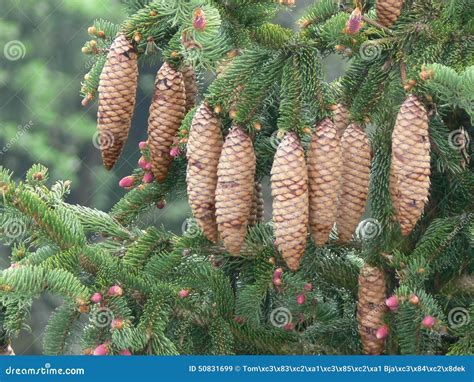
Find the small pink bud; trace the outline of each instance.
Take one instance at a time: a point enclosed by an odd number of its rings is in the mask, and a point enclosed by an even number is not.
[[[164,200],[158,200],[160,201],[156,202],[156,208],[159,208],[157,209],[162,210],[164,207],[165,209],[166,203]]]
[[[346,33],[352,35],[358,33],[359,31],[362,27],[362,17],[361,12],[359,8],[355,8],[351,14],[347,22],[346,27]]]
[[[412,294],[409,300],[411,304],[416,305],[418,305],[420,301],[418,296],[416,294]]]
[[[382,340],[388,337],[389,331],[387,326],[383,326],[379,328],[378,328],[375,335],[377,339]]]
[[[153,180],[154,178],[152,173],[150,172],[145,172],[144,176],[143,177],[143,183],[147,184],[153,182]]]
[[[146,141],[143,141],[139,142],[139,149],[142,150],[146,149],[147,147],[147,143]]]
[[[282,272],[283,274],[283,269],[281,268],[277,268],[274,272],[274,273],[273,277],[276,278],[281,278]]]
[[[180,290],[178,294],[180,298],[184,298],[188,297],[189,293],[189,291],[185,289],[181,289],[183,290]]]
[[[16,262],[12,262],[9,268],[11,269],[15,269],[21,267],[19,266],[21,265]]]
[[[110,287],[108,291],[108,294],[112,296],[119,296],[123,295],[123,289],[118,285],[114,285]]]
[[[304,304],[305,300],[305,295],[303,294],[299,294],[298,296],[297,294],[296,301],[297,299],[297,304],[302,305]]]
[[[118,318],[117,319],[113,319],[111,323],[111,328],[114,329],[120,330],[122,329],[124,324],[122,319]]]
[[[313,290],[313,286],[312,283],[307,283],[305,284],[303,289],[308,292]]]
[[[123,188],[127,188],[133,186],[135,179],[133,176],[127,176],[123,178],[122,178],[119,183],[119,186]]]
[[[95,356],[104,356],[108,354],[108,349],[106,345],[104,344],[100,344],[102,345],[99,345],[94,349],[93,354]]]
[[[128,349],[124,349],[122,350],[118,353],[118,354],[122,356],[131,356],[132,354]]]
[[[201,8],[197,8],[194,12],[193,26],[196,30],[201,31],[205,30],[207,24],[204,12]]]
[[[394,295],[387,298],[385,302],[387,307],[392,311],[396,311],[397,310],[399,306],[398,302],[398,298]]]
[[[97,292],[92,295],[90,300],[92,301],[90,302],[96,303],[94,304],[101,302],[102,299],[102,295],[99,293]]]
[[[422,321],[422,325],[426,328],[431,329],[434,325],[436,321],[435,318],[429,315],[427,317],[426,315]]]
[[[285,330],[286,331],[290,331],[294,330],[294,324],[291,322],[288,323],[283,326],[284,331]]]
[[[148,165],[150,164],[146,161],[145,157],[141,156],[138,162],[139,167],[142,169],[146,170]]]
[[[170,155],[171,157],[175,157],[179,156],[180,152],[179,147],[177,146],[173,146],[175,147],[172,147],[170,151]]]
[[[274,276],[273,280],[273,284],[276,286],[280,286],[282,285],[282,281],[281,278],[275,278]]]

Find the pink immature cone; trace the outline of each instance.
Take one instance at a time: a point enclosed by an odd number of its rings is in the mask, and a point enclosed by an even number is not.
[[[104,356],[108,354],[108,349],[106,345],[104,344],[100,344],[102,345],[99,345],[94,349],[93,354],[95,356]]]
[[[142,150],[146,149],[147,147],[147,143],[146,141],[143,141],[139,142],[139,149]]]
[[[274,272],[274,273],[273,277],[276,278],[281,278],[282,272],[283,274],[283,269],[281,268],[277,268]]]
[[[123,178],[122,178],[119,183],[119,186],[123,188],[127,188],[132,187],[135,181],[135,178],[132,176],[127,176]]]
[[[111,296],[119,296],[123,295],[123,289],[118,285],[114,285],[109,288],[108,293]]]
[[[149,170],[151,167],[151,163],[147,162],[145,158],[145,157],[141,156],[138,162],[139,167],[144,170]]]
[[[194,12],[193,26],[196,30],[201,31],[205,29],[207,24],[204,12],[201,8],[197,8]]]
[[[274,276],[273,280],[273,284],[276,286],[280,286],[282,285],[282,281],[281,278],[275,278]]]
[[[431,329],[434,325],[436,321],[435,318],[429,315],[427,317],[426,315],[422,321],[422,325],[426,328]]]
[[[294,324],[291,322],[288,323],[283,326],[284,331],[285,330],[286,331],[290,331],[294,330]]]
[[[122,356],[131,356],[132,354],[128,349],[124,349],[122,350],[118,353],[118,354]]]
[[[184,298],[188,297],[189,293],[189,291],[185,289],[181,289],[183,290],[180,290],[178,294],[180,298]]]
[[[153,182],[153,180],[154,178],[152,173],[150,172],[145,172],[145,173],[142,180],[143,182],[143,183],[147,184]]]
[[[385,302],[387,307],[392,311],[396,311],[397,310],[399,306],[398,302],[398,298],[394,295],[395,296],[389,296],[391,297],[387,298]]]
[[[117,319],[113,319],[111,323],[111,328],[114,329],[120,330],[122,329],[124,324],[122,319],[118,318]]]
[[[102,299],[102,295],[99,293],[97,292],[92,295],[90,300],[92,301],[90,302],[97,304],[95,303],[99,303]]]
[[[304,285],[304,289],[303,287],[304,291],[305,291],[309,292],[313,290],[313,286],[312,283],[307,283]]]
[[[303,294],[299,294],[298,296],[297,294],[296,301],[297,299],[297,304],[302,305],[304,304],[305,300],[305,295]]]
[[[347,22],[346,27],[346,33],[352,35],[358,33],[362,26],[362,18],[361,11],[357,8],[355,8],[351,14]]]
[[[375,335],[377,339],[382,340],[388,337],[389,331],[387,326],[383,326],[379,328],[378,328]]]
[[[179,147],[177,146],[175,146],[170,149],[170,156],[174,158],[175,157],[179,156],[180,152]]]

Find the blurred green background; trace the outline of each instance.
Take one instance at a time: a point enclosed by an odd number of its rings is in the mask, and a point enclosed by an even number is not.
[[[67,201],[107,210],[125,193],[118,185],[118,180],[133,170],[139,157],[138,142],[146,137],[148,111],[156,67],[141,67],[136,110],[129,139],[124,151],[113,172],[109,173],[103,169],[99,151],[94,145],[96,103],[82,108],[79,93],[81,80],[90,67],[89,58],[81,53],[81,48],[88,38],[87,29],[95,18],[105,18],[115,22],[121,22],[125,16],[125,10],[120,0],[0,0],[0,41],[0,165],[13,170],[16,178],[22,178],[32,164],[41,163],[49,167],[51,180],[68,179],[72,181],[72,193]],[[41,337],[49,315],[57,302],[54,297],[47,296],[35,302],[31,313],[30,330],[26,328],[14,343],[16,354],[40,354],[42,350]],[[163,225],[174,232],[181,233],[181,225],[190,212],[186,200],[169,203],[165,209],[153,211],[145,224]],[[304,8],[314,1],[298,0],[295,8],[281,11],[277,21],[291,27]],[[343,62],[330,56],[325,62],[329,81],[341,74]],[[9,267],[8,247],[0,247],[0,268]],[[267,191],[266,206],[269,212],[270,202]]]

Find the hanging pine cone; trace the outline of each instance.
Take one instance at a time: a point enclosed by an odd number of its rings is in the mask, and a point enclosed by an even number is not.
[[[408,235],[412,230],[421,216],[428,198],[430,183],[430,147],[428,127],[428,117],[426,109],[416,96],[410,94],[404,102],[398,114],[392,136],[392,149],[391,182],[390,186],[393,204],[396,212],[396,217],[400,224],[403,235]]]
[[[333,121],[339,137],[343,137],[342,136],[345,130],[349,124],[349,120],[350,114],[348,108],[343,104],[340,103],[336,105],[336,108],[334,112]]]
[[[308,153],[309,202],[309,219],[313,237],[316,244],[321,245],[325,244],[329,238],[330,233],[335,222],[337,214],[337,201],[340,188],[341,166],[342,164],[340,142],[336,129],[332,121],[328,117],[316,126]]]
[[[393,25],[396,21],[400,15],[403,7],[404,0],[376,0],[376,9],[377,21],[384,26],[389,27]]]
[[[359,282],[357,312],[358,328],[365,354],[370,355],[378,355],[382,353],[384,348],[384,340],[376,337],[377,330],[384,325],[383,318],[386,310],[385,299],[386,292],[385,275],[381,269],[365,264],[360,271],[358,282]]]
[[[191,125],[187,147],[187,157],[188,161],[187,174],[187,187],[189,203],[193,212],[194,217],[208,239],[213,242],[217,242],[217,228],[215,212],[215,197],[217,182],[217,169],[223,143],[219,121],[213,114],[208,105],[203,103],[196,112]]]
[[[336,222],[340,240],[347,243],[351,238],[364,211],[368,193],[371,159],[370,146],[366,134],[357,124],[353,123],[346,130],[341,140],[342,162],[341,189],[339,200],[338,214]]]
[[[98,119],[99,142],[102,154],[104,167],[108,170],[112,168],[121,153],[128,136],[134,107],[136,94],[138,73],[137,55],[135,50],[123,34],[118,34],[111,46],[103,69],[100,76],[98,91],[99,95]]]
[[[188,65],[183,68],[182,72],[185,89],[186,101],[186,113],[195,106],[197,98],[198,92],[198,87],[195,72],[192,66]]]
[[[172,158],[169,153],[176,133],[180,126],[185,114],[185,103],[186,105],[185,91],[182,74],[165,62],[157,73],[155,84],[155,90],[153,100],[150,107],[150,115],[148,121],[148,143],[153,173],[158,182],[163,182],[166,178]]]
[[[292,270],[298,270],[300,260],[304,253],[306,245],[308,218],[308,177],[303,148],[297,134],[292,132],[287,134],[277,148],[271,172],[271,180],[273,203],[273,220],[275,228],[276,243],[288,267]]]
[[[252,205],[249,218],[249,225],[252,226],[257,224],[263,222],[264,214],[264,203],[261,183],[255,180],[254,188],[254,192],[252,201]]]
[[[217,174],[218,178],[216,193],[216,215],[219,232],[226,248],[231,255],[239,255],[242,246],[245,238],[254,191],[255,164],[255,155],[250,137],[238,126],[234,126],[229,133],[225,140],[219,161]]]

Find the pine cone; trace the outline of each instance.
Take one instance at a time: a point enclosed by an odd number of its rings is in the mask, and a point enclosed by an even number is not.
[[[392,149],[391,182],[390,187],[392,194],[393,205],[396,211],[396,217],[400,224],[403,235],[408,235],[412,230],[421,216],[428,198],[430,183],[430,147],[428,127],[428,118],[426,109],[416,96],[410,94],[402,105],[397,117],[392,137]]]
[[[239,255],[242,246],[245,238],[254,191],[255,161],[255,155],[250,137],[238,126],[234,126],[229,133],[225,140],[218,166],[218,179],[216,191],[216,215],[219,232],[226,248],[231,255]]]
[[[382,353],[384,348],[384,340],[377,339],[376,334],[377,330],[384,325],[383,318],[386,311],[385,298],[386,294],[385,275],[381,269],[365,264],[360,271],[359,278],[359,283],[357,312],[358,328],[365,354],[370,355],[378,355]]]
[[[157,73],[155,84],[155,90],[153,100],[150,107],[150,115],[148,121],[148,145],[150,150],[150,154],[153,173],[158,182],[163,182],[166,178],[170,164],[172,159],[169,153],[176,133],[180,126],[185,114],[185,91],[182,74],[174,69],[167,63],[165,62]]]
[[[311,144],[308,153],[309,202],[310,223],[313,237],[316,244],[321,245],[325,244],[329,238],[330,233],[336,220],[337,212],[337,201],[340,188],[341,168],[342,163],[340,141],[335,127],[333,122],[327,118],[318,124],[312,138]]]
[[[353,123],[346,130],[341,140],[342,160],[341,192],[339,198],[338,216],[336,222],[340,240],[347,243],[351,238],[364,211],[368,193],[371,161],[370,146],[365,132],[357,125]]]
[[[306,245],[308,220],[308,177],[303,148],[299,139],[295,133],[291,132],[287,134],[277,148],[271,172],[271,176],[273,204],[273,218],[275,229],[276,243],[288,267],[292,270],[298,270],[300,260],[304,253]]]
[[[343,137],[342,136],[345,130],[349,124],[349,120],[350,114],[348,108],[343,104],[340,103],[336,105],[336,109],[334,112],[333,121],[339,137]]]
[[[195,106],[197,98],[198,92],[198,87],[195,72],[192,66],[188,65],[183,68],[182,72],[185,89],[186,101],[186,113]]]
[[[376,9],[377,21],[384,26],[389,27],[393,25],[396,21],[400,15],[403,7],[404,0],[376,0]]]
[[[252,205],[249,218],[249,225],[252,226],[262,222],[264,217],[264,203],[261,183],[255,180],[254,188],[254,192],[252,200]]]
[[[208,105],[203,103],[196,112],[191,125],[187,147],[187,157],[188,161],[187,174],[187,189],[189,202],[196,220],[208,239],[213,242],[217,242],[217,227],[215,213],[215,197],[217,182],[217,168],[223,144],[219,121],[213,114]]]
[[[120,155],[129,133],[136,95],[138,72],[137,55],[135,50],[123,34],[118,34],[111,46],[103,69],[100,76],[98,91],[99,93],[99,102],[97,122],[98,122],[99,140],[104,166],[108,171],[112,168]]]

